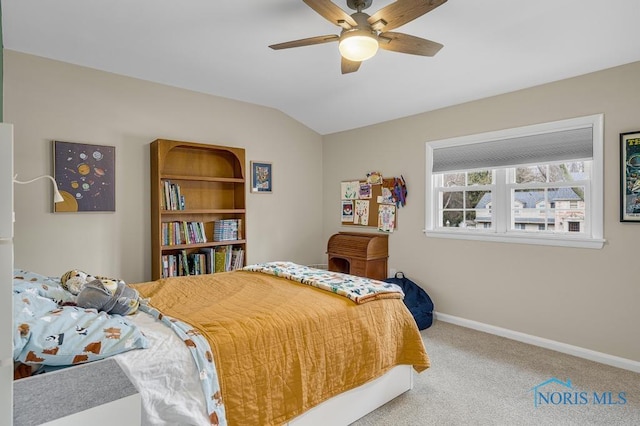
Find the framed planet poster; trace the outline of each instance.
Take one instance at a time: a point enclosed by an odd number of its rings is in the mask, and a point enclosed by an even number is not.
[[[55,203],[54,212],[115,212],[115,147],[109,146],[57,141],[53,141],[54,149],[54,177],[64,201],[60,203]]]

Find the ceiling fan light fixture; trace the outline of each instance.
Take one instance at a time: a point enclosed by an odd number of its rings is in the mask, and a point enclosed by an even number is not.
[[[343,58],[351,61],[360,62],[371,58],[376,54],[379,46],[376,35],[364,30],[355,30],[345,32],[341,35],[339,45],[339,50]]]

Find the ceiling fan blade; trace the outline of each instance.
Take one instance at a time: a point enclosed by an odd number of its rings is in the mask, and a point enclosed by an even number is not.
[[[330,0],[303,0],[307,5],[319,14],[332,23],[339,26],[344,27],[344,23],[348,24],[348,27],[353,27],[357,26],[357,22],[352,17]]]
[[[348,60],[343,57],[341,57],[341,73],[344,74],[355,72],[359,69],[361,62],[353,61]]]
[[[427,13],[446,2],[448,0],[397,0],[376,12],[368,18],[368,22],[377,29],[388,31],[401,26]]]
[[[443,46],[442,44],[425,39],[406,34],[393,32],[386,32],[379,35],[379,47],[385,50],[416,55],[427,56],[434,56]]]
[[[270,45],[269,47],[275,50],[306,46],[325,43],[329,42],[338,41],[340,37],[337,35],[326,35],[322,36],[318,36],[286,42]]]

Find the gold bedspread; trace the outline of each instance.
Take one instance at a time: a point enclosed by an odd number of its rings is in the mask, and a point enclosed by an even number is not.
[[[150,298],[151,305],[165,314],[189,323],[205,335],[213,350],[229,426],[282,424],[329,398],[370,381],[399,364],[413,365],[418,373],[429,367],[429,360],[413,317],[400,299],[385,299],[359,305],[344,297],[281,278],[255,272],[236,271],[207,275],[172,278],[134,285],[143,297]]]

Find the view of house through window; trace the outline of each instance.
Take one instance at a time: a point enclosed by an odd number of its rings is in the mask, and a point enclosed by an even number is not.
[[[585,189],[590,180],[590,161],[577,161],[568,163],[549,164],[512,168],[450,173],[435,174],[434,178],[442,184],[435,187],[439,194],[438,217],[438,227],[455,227],[486,230],[493,228],[492,200],[497,190],[495,183],[496,178],[505,180],[504,188],[508,191],[508,203],[510,204],[509,229],[513,230],[533,232],[585,232]]]
[[[489,170],[472,172],[446,173],[434,176],[442,182],[438,189],[440,194],[439,213],[439,227],[475,227],[492,228],[491,201],[493,189],[494,173]]]
[[[555,245],[563,239],[570,241],[587,240],[595,247],[602,244],[602,116],[587,117],[485,134],[427,143],[427,183],[427,212],[426,235],[489,239],[497,237],[518,242],[544,243],[545,237]]]

